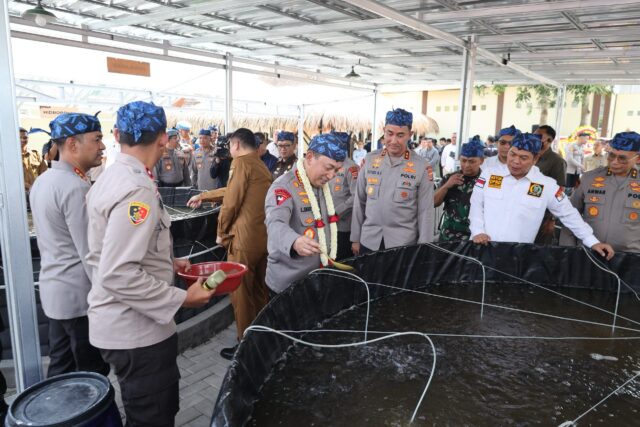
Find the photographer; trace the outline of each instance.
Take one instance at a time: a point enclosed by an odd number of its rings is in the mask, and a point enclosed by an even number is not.
[[[216,143],[217,149],[214,156],[214,160],[211,166],[210,172],[211,178],[218,180],[216,188],[226,187],[229,177],[229,173],[231,165],[231,158],[228,146],[229,134],[218,138]]]

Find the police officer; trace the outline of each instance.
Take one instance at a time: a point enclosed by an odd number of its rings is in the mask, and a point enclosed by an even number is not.
[[[154,174],[160,187],[178,187],[191,185],[190,170],[190,160],[189,156],[179,149],[178,136],[178,131],[174,129],[170,129],[166,134],[168,137],[168,141],[164,149],[161,157],[158,161],[154,168]]]
[[[467,143],[462,145],[460,159],[461,171],[445,176],[434,197],[434,203],[436,207],[445,204],[439,239],[441,241],[468,240],[470,234],[468,217],[470,208],[470,199],[476,180],[480,174],[480,169],[484,159],[484,146],[479,138],[473,138]]]
[[[277,139],[276,146],[278,150],[279,156],[273,175],[274,180],[281,176],[292,169],[297,160],[296,150],[297,146],[295,133],[282,131],[277,134]]]
[[[47,372],[48,377],[75,371],[92,371],[107,375],[110,367],[102,359],[98,350],[90,344],[87,314],[87,296],[91,287],[91,270],[85,259],[88,251],[87,236],[88,222],[85,201],[85,197],[90,188],[90,183],[86,173],[93,167],[100,165],[103,149],[101,126],[96,116],[73,113],[63,113],[50,122],[51,137],[58,149],[60,160],[52,164],[52,169],[37,179],[30,192],[30,201],[41,259],[39,286],[42,307],[49,321],[49,332],[50,364]]]
[[[21,127],[19,130],[22,153],[22,160],[25,186],[25,190],[28,192],[31,188],[37,177],[44,173],[47,169],[47,164],[40,155],[37,150],[29,150],[27,146],[29,139],[27,130]]]
[[[192,185],[199,190],[209,190],[217,188],[217,180],[211,177],[210,170],[215,158],[215,149],[211,144],[211,131],[207,129],[201,129],[199,133],[200,139],[199,147],[194,154],[194,160],[192,163]]]
[[[179,408],[179,370],[177,364],[177,337],[174,316],[180,307],[200,307],[210,300],[212,292],[203,290],[200,279],[186,291],[172,286],[175,270],[190,268],[189,261],[173,258],[170,231],[170,218],[163,205],[150,170],[158,161],[166,141],[166,117],[163,109],[150,103],[135,101],[118,109],[115,136],[121,147],[115,163],[107,169],[88,193],[87,204],[89,223],[87,260],[93,271],[92,288],[88,297],[89,334],[91,343],[99,349],[105,361],[112,365],[119,382],[128,426],[173,426],[175,416]]]
[[[571,196],[571,202],[583,216],[585,220],[594,230],[595,237],[609,242],[616,251],[640,252],[640,179],[638,175],[637,163],[640,155],[640,135],[635,132],[617,133],[611,142],[607,155],[608,167],[602,167],[582,174],[580,185]],[[564,229],[562,243],[566,242]]]
[[[384,130],[385,148],[368,154],[358,178],[353,210],[351,230],[352,251],[356,255],[361,253],[399,246],[433,241],[434,227],[434,198],[433,171],[426,161],[412,151],[407,150],[407,142],[411,136],[412,114],[400,108],[387,112]]]
[[[268,191],[265,204],[268,241],[268,257],[266,277],[267,286],[278,294],[316,268],[330,265],[329,259],[337,257],[337,240],[331,237],[337,234],[338,217],[328,184],[335,176],[347,155],[344,144],[333,134],[320,134],[312,139],[305,157],[297,161],[289,173],[282,176],[273,183]]]
[[[512,125],[510,127],[501,129],[498,135],[497,146],[497,156],[493,156],[486,159],[483,164],[482,169],[486,169],[500,167],[506,172],[507,168],[506,164],[511,142],[516,134],[521,132]]]
[[[179,139],[178,141],[180,149],[181,150],[186,153],[191,153],[194,149],[193,144],[191,138],[191,124],[186,121],[180,121],[176,124],[176,128],[179,134]]]
[[[608,259],[613,257],[614,251],[610,245],[601,242],[594,236],[591,227],[583,221],[576,209],[572,207],[565,195],[562,188],[558,186],[555,180],[544,175],[534,165],[542,145],[539,135],[518,133],[511,142],[511,147],[509,151],[506,170],[502,167],[483,169],[480,176],[477,180],[471,197],[470,222],[471,237],[475,243],[486,244],[490,241],[507,242],[533,243],[547,208],[581,239],[584,244]]]
[[[335,178],[330,181],[329,185],[332,194],[336,212],[339,217],[338,228],[338,246],[337,259],[343,259],[352,256],[350,234],[353,205],[356,191],[357,179],[359,171],[359,167],[347,156],[337,173]],[[338,132],[332,131],[331,133],[341,140],[347,153],[351,138],[349,134],[345,132]]]

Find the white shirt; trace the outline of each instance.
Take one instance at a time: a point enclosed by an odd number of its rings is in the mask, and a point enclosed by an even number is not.
[[[543,219],[546,208],[577,236],[588,248],[599,242],[590,226],[584,222],[577,210],[572,205],[554,179],[544,176],[537,167],[533,166],[527,175],[520,179],[514,178],[509,172],[499,168],[483,169],[476,183],[471,198],[471,206],[469,215],[471,238],[483,233],[488,235],[492,241],[504,242],[533,243]]]
[[[455,161],[455,157],[452,157],[452,153],[455,156],[457,149],[457,145],[449,144],[444,147],[441,158],[441,163],[443,170],[445,174],[452,173],[455,171],[455,167],[456,165]]]
[[[267,145],[267,151],[277,158],[281,157],[280,156],[277,146],[275,141],[273,141],[268,144]]]
[[[367,154],[367,150],[361,149],[363,150],[357,149],[353,151],[353,160],[356,165],[360,167],[362,165],[362,161],[363,161]]]
[[[485,158],[484,161],[481,166],[481,169],[484,170],[500,168],[503,172],[501,173],[508,174],[508,166],[504,163],[500,162],[499,158],[500,157],[496,155],[496,156]]]

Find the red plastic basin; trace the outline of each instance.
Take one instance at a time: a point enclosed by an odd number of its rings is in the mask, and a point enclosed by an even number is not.
[[[213,295],[220,295],[229,293],[234,291],[240,286],[241,278],[248,270],[246,266],[239,263],[218,261],[216,262],[209,262],[192,264],[188,272],[182,271],[177,272],[178,276],[182,278],[189,287],[200,278],[206,280],[210,275],[219,270],[224,270],[228,277],[216,289]]]

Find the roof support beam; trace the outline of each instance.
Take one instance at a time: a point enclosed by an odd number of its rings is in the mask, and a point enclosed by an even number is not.
[[[406,15],[372,0],[344,0],[345,2],[368,11],[375,13],[380,16],[424,34],[446,41],[455,46],[465,48],[469,48],[469,43],[459,38],[452,34],[442,31],[412,17]],[[545,77],[529,70],[512,62],[508,62],[506,66],[530,78],[545,84],[549,84],[555,86],[559,86],[559,83]],[[477,47],[476,51],[478,55],[502,65],[502,58],[485,49]]]

